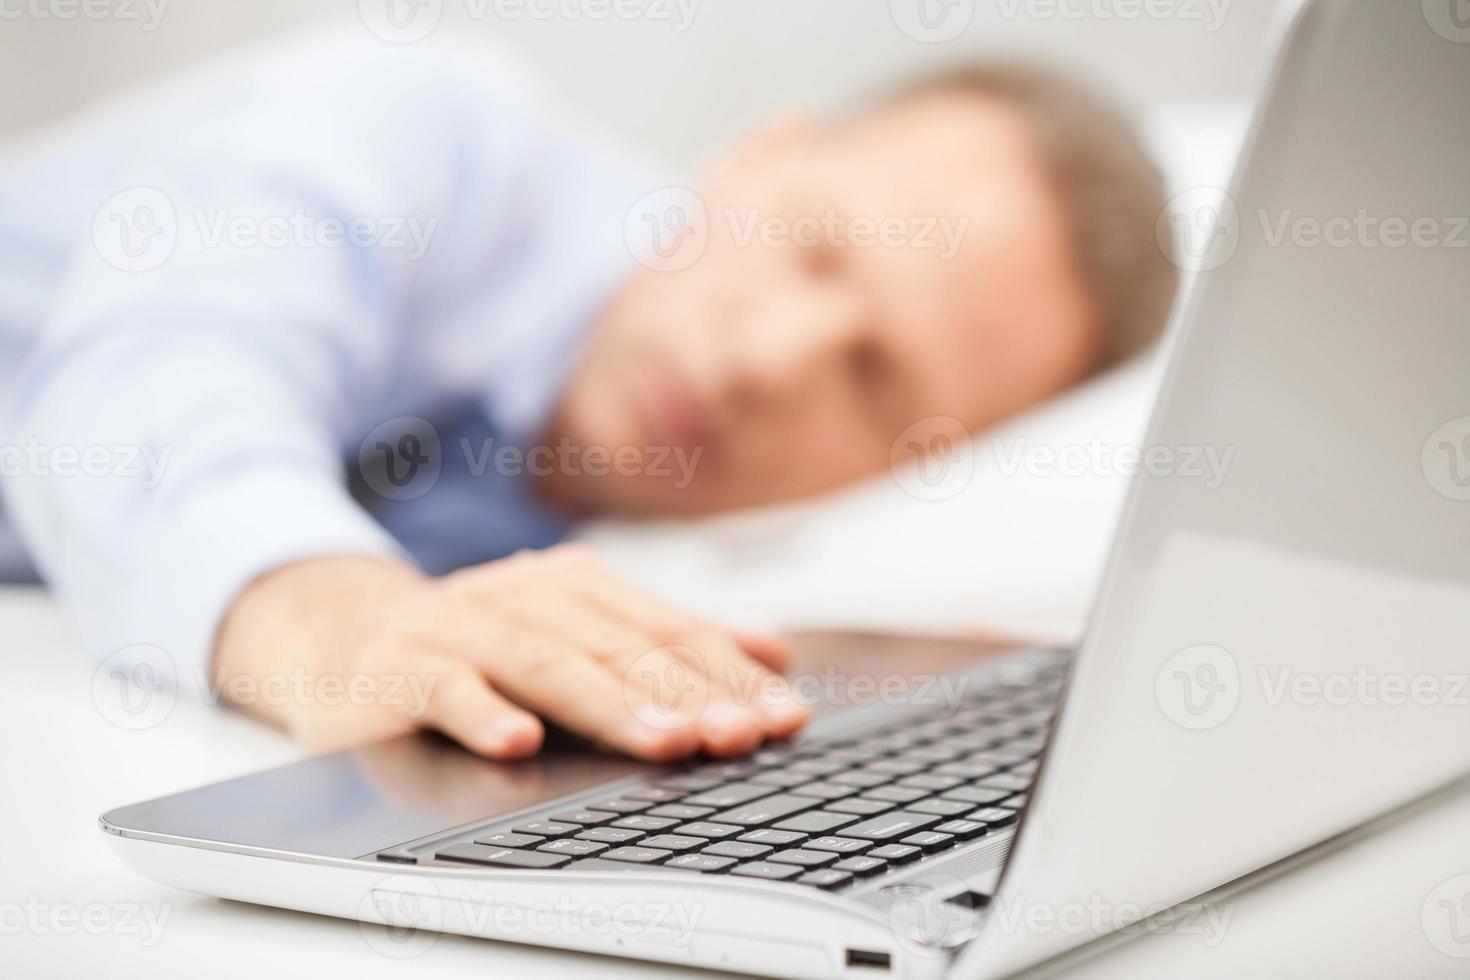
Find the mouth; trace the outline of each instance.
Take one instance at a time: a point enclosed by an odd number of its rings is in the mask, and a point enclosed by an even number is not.
[[[690,450],[701,448],[710,449],[716,437],[712,416],[699,397],[697,391],[684,375],[671,365],[651,357],[644,362],[647,366],[635,393],[644,422],[649,444],[647,448],[663,447]]]

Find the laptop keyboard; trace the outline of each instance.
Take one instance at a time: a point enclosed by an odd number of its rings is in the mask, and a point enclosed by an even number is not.
[[[901,712],[866,729],[768,746],[745,760],[698,764],[574,806],[550,807],[514,820],[494,822],[430,853],[436,862],[497,868],[592,871],[658,870],[744,877],[837,890],[975,840],[1015,822],[1026,799],[1057,701],[1066,661],[1055,656],[1007,680],[973,684],[952,713]],[[377,854],[384,861],[412,862],[430,854],[398,848]]]

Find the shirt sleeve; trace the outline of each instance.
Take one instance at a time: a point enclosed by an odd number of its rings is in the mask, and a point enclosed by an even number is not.
[[[420,411],[453,384],[484,382],[460,363],[455,378],[436,377],[422,351],[435,345],[433,304],[473,291],[478,272],[508,254],[550,140],[518,73],[484,50],[318,42],[199,78],[186,106],[172,97],[152,121],[162,136],[125,165],[79,239],[51,316],[22,370],[5,418],[14,444],[39,446],[47,460],[6,481],[7,504],[34,558],[94,656],[142,642],[160,647],[182,666],[206,661],[222,614],[248,581],[295,558],[338,553],[401,554],[398,545],[349,495],[343,465],[374,406],[403,405]]]

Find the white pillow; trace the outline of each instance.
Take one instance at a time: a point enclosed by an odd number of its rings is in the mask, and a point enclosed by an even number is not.
[[[1128,481],[1125,475],[1094,467],[1083,455],[1114,461],[1117,448],[1139,444],[1151,404],[1157,366],[1152,359],[1120,369],[976,438],[957,470],[974,469],[947,500],[922,499],[906,491],[912,473],[887,473],[823,499],[692,522],[596,523],[580,536],[597,545],[623,574],[687,607],[733,624],[764,628],[844,628],[946,632],[978,630],[1039,640],[1069,641],[1075,637],[1090,602]]]

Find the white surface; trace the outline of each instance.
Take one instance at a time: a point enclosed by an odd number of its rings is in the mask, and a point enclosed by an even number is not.
[[[515,978],[676,976],[674,969],[444,936],[411,961],[383,956],[383,935],[348,922],[225,902],[160,887],[126,870],[111,853],[95,819],[105,808],[290,760],[297,754],[283,739],[230,712],[210,707],[185,694],[162,723],[140,732],[114,726],[116,703],[93,697],[93,670],[74,656],[49,602],[37,592],[0,593],[6,652],[0,663],[0,719],[5,797],[0,820],[0,973],[16,977],[227,978],[364,977]],[[1470,872],[1470,791],[1386,833],[1233,900],[1222,941],[1207,947],[1206,936],[1186,932],[1144,937],[1085,965],[1070,975],[1086,978],[1209,978],[1330,976],[1343,979],[1464,977],[1470,970],[1470,941],[1449,949],[1466,958],[1448,956],[1431,945],[1430,931],[1443,940],[1450,910],[1439,906],[1440,898],[1463,900],[1465,892],[1435,892],[1442,882]],[[96,916],[105,928],[83,931],[65,916]],[[57,925],[38,930],[29,925],[31,908]],[[150,914],[163,927],[151,943],[144,924]],[[1470,914],[1460,924],[1470,940]]]
[[[1168,100],[1241,97],[1250,93],[1266,61],[1262,43],[1275,0],[1167,0],[1150,5],[1164,16],[1140,16],[1143,5],[1112,0],[1012,0],[1002,4],[965,0],[929,9],[968,21],[957,37],[945,43],[921,43],[899,29],[899,17],[916,12],[922,0],[633,0],[632,9],[649,11],[647,18],[616,18],[496,16],[496,10],[579,8],[584,0],[426,0],[424,10],[443,9],[438,31],[496,37],[523,54],[575,107],[681,166],[695,166],[732,136],[795,100],[819,109],[886,85],[893,79],[990,52],[1031,51],[1090,74],[1140,108]],[[147,8],[164,7],[156,23],[119,17],[37,17],[7,13],[0,31],[0,140],[100,97],[251,39],[328,18],[360,26],[359,9],[383,11],[389,0],[147,0]],[[7,12],[68,7],[59,0],[17,0],[4,7]],[[1200,13],[1224,6],[1225,17],[1213,26]],[[144,9],[145,4],[114,1],[94,7]],[[661,16],[692,9],[690,19]],[[1135,12],[1130,16],[1107,16],[1114,10]]]

